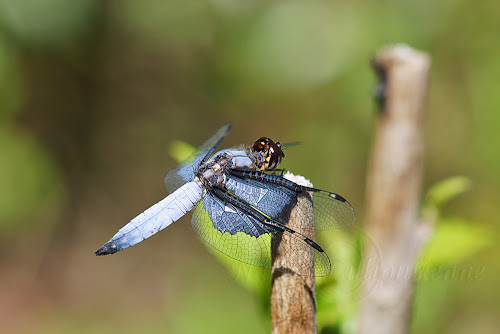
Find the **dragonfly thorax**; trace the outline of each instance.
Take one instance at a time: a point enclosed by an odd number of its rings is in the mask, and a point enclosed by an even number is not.
[[[209,186],[220,185],[224,185],[226,180],[225,174],[228,168],[232,168],[234,164],[231,155],[225,152],[217,154],[211,159],[202,165],[199,170],[197,174],[199,179],[205,184]]]

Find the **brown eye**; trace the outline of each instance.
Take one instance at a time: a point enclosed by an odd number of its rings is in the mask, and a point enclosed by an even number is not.
[[[266,161],[263,169],[272,170],[278,167],[284,157],[284,153],[279,142],[275,142],[270,139],[266,137],[263,137],[256,140],[252,146],[252,150],[256,152],[260,152],[264,157]]]
[[[265,150],[267,145],[270,140],[270,139],[265,137],[261,137],[255,141],[252,147],[253,150],[257,152],[261,152]]]

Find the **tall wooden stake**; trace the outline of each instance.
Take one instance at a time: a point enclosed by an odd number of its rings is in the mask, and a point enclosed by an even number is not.
[[[392,334],[409,332],[414,288],[414,271],[417,258],[422,246],[433,228],[419,220],[419,205],[421,194],[424,110],[427,92],[430,59],[427,55],[404,45],[397,45],[383,48],[375,61],[375,67],[380,78],[387,81],[379,87],[378,92],[386,96],[379,96],[381,104],[367,177],[367,192],[366,230],[374,242],[366,246],[363,268],[364,277],[362,293],[359,334]]]
[[[274,334],[296,333],[305,334],[317,333],[316,310],[316,302],[315,281],[314,277],[299,276],[295,272],[294,265],[305,265],[310,266],[310,272],[314,274],[314,264],[312,260],[313,257],[307,255],[311,250],[300,242],[292,239],[283,237],[280,242],[272,245],[273,258],[271,304],[272,332]],[[302,212],[307,214],[311,217],[313,216],[313,210],[311,198],[307,193],[299,196],[296,206],[287,213],[290,217],[283,217],[283,221],[288,221],[292,223],[302,218],[297,215],[297,207],[300,207]],[[292,247],[292,249],[299,249],[305,256],[300,259],[288,259],[289,252],[283,251],[285,247]],[[313,229],[299,231],[308,237],[313,238],[314,234]],[[314,223],[311,218],[310,224],[312,227]],[[300,263],[300,261],[308,261],[308,263]],[[302,184],[308,186],[312,186],[312,184]],[[290,269],[283,271],[283,267]],[[298,226],[301,224],[294,224]]]

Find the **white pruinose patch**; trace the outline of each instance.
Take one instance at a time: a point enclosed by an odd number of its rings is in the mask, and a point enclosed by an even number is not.
[[[292,173],[287,171],[283,176],[284,178],[296,183],[297,184],[303,186],[309,187],[313,187],[313,185],[311,182],[311,181],[300,175],[295,175]]]

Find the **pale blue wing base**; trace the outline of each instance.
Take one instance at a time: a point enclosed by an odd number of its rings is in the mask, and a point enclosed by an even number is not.
[[[201,202],[197,204],[193,213],[192,226],[199,236],[207,243],[226,255],[239,261],[260,267],[271,268],[273,264],[273,252],[284,252],[290,263],[276,267],[277,271],[292,272],[304,276],[327,276],[331,269],[331,263],[326,253],[310,239],[290,229],[277,227],[262,223],[250,215],[243,212],[235,206],[224,202],[211,194],[207,194]],[[291,247],[287,240],[292,240],[302,247]],[[277,226],[282,225],[276,221]],[[314,262],[314,267],[310,264]]]
[[[225,124],[200,146],[196,150],[196,151],[176,167],[167,173],[164,179],[165,186],[169,194],[172,193],[186,183],[194,180],[196,172],[201,164],[205,161],[214,153],[215,149],[226,136],[232,128],[232,124]]]

